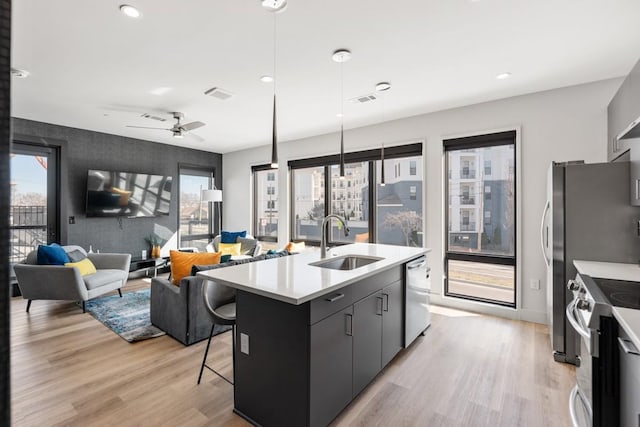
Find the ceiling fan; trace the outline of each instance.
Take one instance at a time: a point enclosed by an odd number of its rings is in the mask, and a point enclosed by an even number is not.
[[[127,125],[127,127],[134,128],[149,129],[162,130],[166,130],[172,132],[173,137],[178,138],[182,138],[191,131],[197,129],[206,125],[205,123],[198,121],[182,124],[181,121],[184,118],[184,114],[180,112],[173,112],[172,114],[176,122],[172,128],[161,128],[155,127],[137,126]],[[195,135],[191,134],[193,137],[200,138]]]

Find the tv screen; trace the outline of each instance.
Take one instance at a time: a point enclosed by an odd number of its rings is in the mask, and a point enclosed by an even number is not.
[[[172,176],[153,175],[137,173],[96,170],[88,170],[86,208],[86,216],[91,217],[151,217],[169,214],[171,196]]]

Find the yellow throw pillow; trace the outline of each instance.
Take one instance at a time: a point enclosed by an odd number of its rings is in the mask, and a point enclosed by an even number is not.
[[[295,242],[289,242],[285,248],[288,252],[293,253],[297,253],[301,252],[305,250],[305,242],[293,243]]]
[[[129,199],[132,193],[131,191],[124,190],[116,187],[112,187],[114,188],[111,188],[111,193],[120,195],[119,201],[118,205],[122,207],[127,206],[129,202]]]
[[[174,285],[179,286],[182,279],[189,276],[193,265],[205,265],[220,264],[221,252],[209,253],[205,252],[201,253],[194,253],[171,250],[170,253],[170,257],[172,281]]]
[[[82,276],[91,274],[95,274],[97,271],[94,264],[90,260],[89,258],[84,258],[83,260],[76,262],[71,262],[63,264],[67,267],[76,267],[79,271]]]
[[[241,255],[241,243],[219,243],[218,245],[218,249],[222,254],[223,255],[227,255],[236,256]]]

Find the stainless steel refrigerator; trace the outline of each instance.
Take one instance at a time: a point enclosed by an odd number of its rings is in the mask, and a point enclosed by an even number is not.
[[[638,234],[638,222],[640,218],[640,208],[630,205],[630,189],[629,162],[586,164],[579,162],[551,163],[547,179],[547,200],[544,210],[541,229],[541,242],[547,269],[547,314],[553,354],[556,361],[578,364],[579,348],[578,335],[566,320],[565,309],[572,296],[567,287],[567,281],[575,277],[576,270],[573,264],[574,259],[609,262],[637,263],[640,258],[640,238]]]

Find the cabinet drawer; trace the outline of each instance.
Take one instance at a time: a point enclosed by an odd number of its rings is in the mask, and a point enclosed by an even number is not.
[[[352,285],[353,291],[353,301],[356,302],[382,289],[386,286],[399,280],[402,280],[403,276],[403,265],[401,266],[396,266],[381,272],[357,282]]]
[[[353,286],[346,286],[342,288],[323,296],[310,301],[310,324],[314,324],[319,321],[349,306],[353,303]]]

